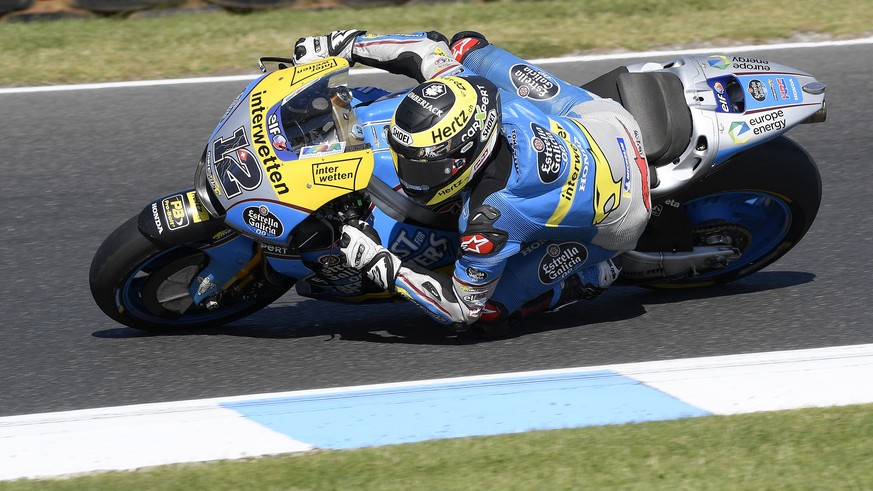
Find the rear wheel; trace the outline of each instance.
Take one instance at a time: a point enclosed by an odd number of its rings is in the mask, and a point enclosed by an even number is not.
[[[295,281],[285,276],[271,282],[256,268],[252,270],[252,276],[239,287],[232,287],[207,308],[203,305],[195,305],[189,291],[190,284],[208,263],[209,257],[198,249],[190,246],[177,246],[155,243],[140,233],[135,216],[120,226],[103,242],[92,260],[89,278],[92,295],[100,309],[111,318],[126,326],[149,331],[165,331],[214,327],[246,316],[268,305],[283,295]]]
[[[802,148],[787,138],[781,137],[762,146],[740,155],[719,167],[702,181],[669,196],[661,196],[655,201],[679,203],[691,226],[691,243],[693,247],[720,246],[733,248],[739,254],[722,263],[699,269],[688,277],[668,280],[647,285],[655,287],[695,287],[730,282],[747,276],[775,262],[795,246],[809,230],[818,211],[821,199],[821,180],[816,164]]]
[[[699,268],[692,277],[673,280],[667,283],[656,283],[650,286],[673,287],[693,287],[733,281],[751,274],[772,263],[786,253],[800,238],[791,227],[793,219],[792,204],[781,197],[761,192],[735,191],[700,198],[684,204],[685,210],[692,222],[692,242],[695,247],[719,246],[733,248],[737,254],[723,263],[714,263],[709,267]]]

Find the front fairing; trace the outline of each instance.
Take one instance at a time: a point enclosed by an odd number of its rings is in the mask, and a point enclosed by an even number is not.
[[[295,227],[324,204],[348,193],[366,188],[373,170],[373,153],[350,133],[355,120],[347,87],[348,62],[339,58],[329,58],[317,62],[274,71],[251,83],[230,107],[211,136],[197,174],[198,195],[213,215],[222,216],[229,226],[262,242],[288,246]]]

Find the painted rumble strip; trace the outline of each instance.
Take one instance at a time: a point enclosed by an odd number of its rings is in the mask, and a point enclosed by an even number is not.
[[[27,415],[0,418],[0,480],[54,476],[106,470],[123,470],[164,464],[238,458],[310,450],[314,448],[336,449],[411,442],[431,439],[500,434],[535,430],[648,421],[721,414],[873,402],[873,344],[803,350],[711,357],[338,388]]]
[[[342,449],[414,442],[434,439],[514,433],[543,429],[552,429],[670,419],[704,415],[708,413],[632,379],[608,370],[574,372],[440,383],[429,386],[358,390],[335,394],[296,396],[223,404],[270,429],[325,449]]]

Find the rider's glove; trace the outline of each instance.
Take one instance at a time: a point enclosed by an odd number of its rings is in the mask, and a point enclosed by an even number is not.
[[[489,42],[481,33],[473,31],[462,31],[455,34],[450,41],[450,47],[452,52],[452,56],[459,62],[463,63],[464,60],[469,53],[475,50],[488,46]]]
[[[390,292],[395,291],[395,282],[401,263],[400,259],[382,246],[377,232],[370,225],[363,221],[354,221],[343,226],[340,242],[341,250],[348,264],[366,275],[375,283],[382,288]]]
[[[338,30],[322,36],[306,37],[301,38],[295,43],[294,56],[295,61],[299,63],[306,63],[320,59],[333,56],[344,58],[353,65],[352,54],[352,48],[358,35],[365,33],[367,31],[355,30]]]

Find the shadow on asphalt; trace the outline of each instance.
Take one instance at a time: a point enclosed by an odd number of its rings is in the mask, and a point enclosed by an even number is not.
[[[752,294],[809,283],[815,279],[815,275],[807,272],[765,271],[726,285],[689,289],[652,289],[617,285],[596,299],[580,302],[566,307],[557,312],[540,314],[515,323],[509,331],[497,336],[486,336],[469,332],[457,334],[433,322],[414,305],[407,303],[364,305],[352,305],[306,299],[291,294],[279,300],[271,306],[244,319],[221,327],[192,330],[177,330],[155,333],[122,327],[111,328],[94,332],[92,337],[118,339],[158,336],[232,336],[274,339],[287,339],[321,337],[328,341],[346,341],[438,345],[455,345],[472,344],[588,325],[617,322],[644,316],[648,305],[658,305]]]

